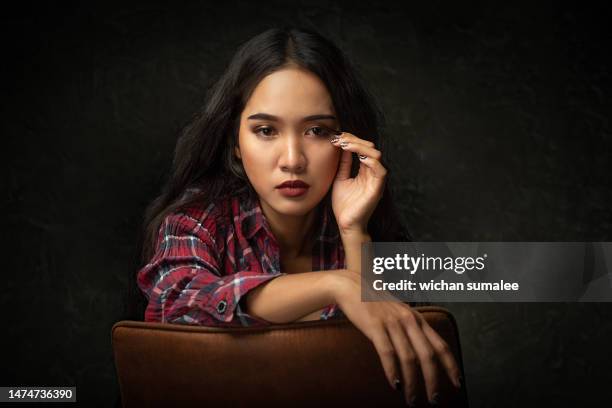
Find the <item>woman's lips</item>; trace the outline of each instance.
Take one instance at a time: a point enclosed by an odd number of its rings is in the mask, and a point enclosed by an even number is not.
[[[297,197],[302,195],[306,193],[309,187],[285,187],[281,188],[278,188],[281,194],[287,197]]]

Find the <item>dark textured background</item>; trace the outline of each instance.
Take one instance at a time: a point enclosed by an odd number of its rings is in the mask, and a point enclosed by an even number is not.
[[[110,340],[111,324],[126,317],[122,306],[129,272],[133,272],[137,230],[145,205],[154,197],[167,170],[178,132],[202,101],[205,86],[219,74],[239,44],[273,24],[297,24],[318,29],[338,43],[357,64],[386,111],[393,148],[389,150],[401,211],[416,241],[612,241],[610,91],[610,16],[601,9],[495,5],[424,2],[402,8],[386,1],[368,5],[311,1],[288,5],[284,2],[223,1],[213,5],[197,2],[181,6],[142,4],[129,6],[57,4],[36,7],[30,4],[2,13],[2,139],[7,167],[2,213],[4,271],[0,305],[4,318],[1,385],[76,385],[78,399],[90,406],[113,406],[118,394]],[[511,304],[449,304],[460,326],[470,400],[474,407],[553,406],[580,406],[609,396],[612,304]]]

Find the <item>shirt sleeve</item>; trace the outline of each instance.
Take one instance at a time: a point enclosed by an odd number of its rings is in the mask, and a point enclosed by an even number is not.
[[[258,326],[272,324],[264,320],[244,313],[240,301],[249,290],[286,273],[270,274],[253,271],[242,271],[222,276],[219,260],[218,248],[215,242],[214,235],[203,223],[186,214],[174,213],[166,217],[160,228],[155,252],[150,262],[137,272],[137,284],[149,300],[145,313],[145,321],[211,326]]]
[[[320,317],[320,320],[327,320],[333,318],[335,319],[344,317],[344,315],[342,311],[338,306],[337,304],[330,304],[322,310]]]

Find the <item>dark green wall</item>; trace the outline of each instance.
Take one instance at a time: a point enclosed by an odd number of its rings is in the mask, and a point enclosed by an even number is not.
[[[123,308],[128,274],[135,269],[137,231],[145,205],[154,197],[167,170],[178,132],[200,104],[207,84],[219,74],[239,44],[273,24],[295,24],[315,28],[336,41],[355,62],[385,109],[393,147],[387,152],[394,166],[390,168],[404,219],[416,241],[612,241],[612,202],[610,105],[609,16],[604,10],[563,8],[556,4],[537,7],[420,2],[403,8],[388,2],[366,3],[310,1],[301,6],[284,2],[223,1],[218,4],[195,2],[179,7],[171,4],[107,5],[26,5],[2,13],[2,138],[7,166],[2,214],[5,267],[0,307],[5,317],[1,385],[77,385],[78,400],[90,406],[113,406],[118,395],[110,339],[111,324],[128,316]],[[471,403],[474,407],[557,406],[583,406],[585,399],[595,403],[606,395],[610,362],[608,349],[612,332],[612,304],[510,304],[447,304],[456,315],[460,327]]]

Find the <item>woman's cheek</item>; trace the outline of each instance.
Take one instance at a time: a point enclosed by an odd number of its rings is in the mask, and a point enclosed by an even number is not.
[[[255,186],[260,186],[270,177],[265,177],[263,166],[259,162],[256,155],[246,154],[245,155],[243,151],[242,160],[243,164],[246,173],[251,183]]]
[[[323,155],[319,157],[316,163],[312,163],[314,169],[317,169],[315,178],[321,182],[321,189],[327,190],[333,181],[336,175],[338,166],[339,158],[334,154],[330,154],[326,155]]]
[[[334,149],[326,155],[325,154],[324,164],[322,164],[323,168],[326,168],[326,173],[331,174],[331,178],[335,177],[336,171],[337,171],[339,162],[343,151],[339,149]]]

